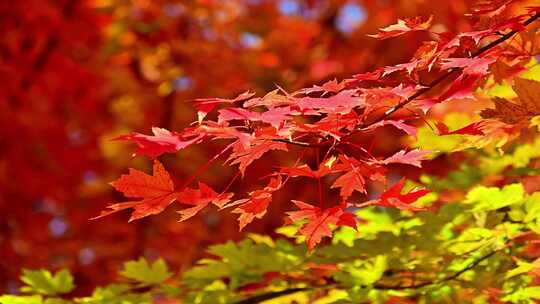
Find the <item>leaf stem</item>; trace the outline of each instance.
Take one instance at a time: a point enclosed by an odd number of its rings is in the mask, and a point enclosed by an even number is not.
[[[240,176],[241,172],[239,171],[238,171],[229,182],[226,187],[222,190],[221,194],[223,194],[229,190],[229,189],[237,178]]]
[[[219,153],[215,155],[203,165],[198,168],[182,185],[179,189],[179,191],[183,190],[184,188],[188,186],[210,166],[215,160],[221,156],[233,146],[229,145]]]
[[[318,189],[319,199],[319,205],[320,209],[323,209],[324,207],[324,200],[322,188],[321,177],[319,176],[317,176]],[[317,147],[315,150],[316,155],[317,169],[318,171],[320,168],[320,155],[319,157],[320,152],[320,148]]]

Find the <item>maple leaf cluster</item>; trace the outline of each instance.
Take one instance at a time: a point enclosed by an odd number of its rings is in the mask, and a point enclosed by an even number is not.
[[[341,81],[333,80],[320,85],[291,92],[278,88],[258,98],[253,92],[245,92],[232,99],[214,98],[194,100],[198,118],[193,125],[177,132],[153,127],[153,135],[133,133],[117,138],[137,143],[138,147],[136,154],[156,158],[165,153],[173,153],[203,142],[214,141],[225,142],[224,148],[208,162],[214,162],[223,155],[228,154],[224,164],[238,167],[238,174],[243,177],[252,164],[269,152],[293,153],[292,148],[299,149],[295,165],[278,166],[269,176],[270,182],[264,188],[248,192],[246,199],[236,193],[227,193],[228,189],[216,191],[201,182],[198,188],[189,188],[189,184],[198,177],[193,176],[179,188],[174,187],[168,174],[158,160],[154,160],[154,172],[152,176],[134,170],[111,184],[127,197],[143,199],[112,205],[100,217],[128,208],[134,209],[131,220],[159,213],[174,201],[189,207],[179,211],[183,220],[192,217],[211,203],[221,209],[236,207],[232,212],[239,214],[240,229],[266,213],[275,192],[283,189],[290,180],[296,178],[312,179],[319,195],[318,207],[298,200],[293,200],[294,205],[301,210],[288,212],[290,221],[307,220],[299,232],[305,236],[309,248],[314,248],[324,236],[331,236],[331,226],[357,226],[357,218],[350,212],[351,208],[373,205],[417,212],[426,208],[414,204],[418,199],[431,191],[426,189],[413,189],[402,194],[406,181],[402,179],[372,200],[359,201],[352,196],[356,192],[370,197],[367,184],[380,183],[387,184],[389,168],[395,164],[421,167],[424,160],[437,151],[410,149],[401,150],[388,157],[374,157],[370,148],[355,141],[360,137],[373,137],[378,129],[388,126],[413,138],[417,135],[417,127],[429,111],[441,103],[459,99],[474,99],[475,91],[488,85],[488,79],[493,74],[498,79],[507,79],[514,75],[511,71],[522,70],[523,65],[531,58],[531,52],[524,48],[514,48],[510,51],[500,43],[525,31],[527,26],[539,18],[538,7],[532,7],[523,14],[506,19],[498,20],[489,26],[458,34],[435,32],[432,26],[433,17],[423,20],[419,18],[400,20],[395,24],[382,29],[373,38],[387,39],[419,31],[425,32],[436,38],[425,42],[414,55],[410,62],[382,68],[370,73],[359,74]],[[496,137],[500,130],[485,125],[512,124],[529,120],[540,113],[538,100],[540,85],[534,81],[517,79],[515,85],[519,105],[503,99],[494,99],[496,108],[484,110],[480,115],[485,119],[451,132],[442,122],[436,123],[440,136],[453,135]],[[339,198],[326,203],[322,188],[329,180],[331,188],[339,188]],[[315,151],[317,160],[314,166],[307,163],[305,156],[306,151]],[[526,36],[522,34],[523,46],[537,43]],[[495,68],[500,61],[509,66],[502,72]],[[506,128],[508,135],[516,132],[517,128]]]

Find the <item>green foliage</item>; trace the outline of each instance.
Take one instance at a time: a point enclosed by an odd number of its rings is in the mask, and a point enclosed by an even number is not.
[[[438,132],[429,126],[427,125],[419,128],[418,129],[417,137],[413,145],[424,150],[430,150],[440,152],[449,152],[453,151],[461,144],[465,141],[466,136],[462,135],[455,135],[439,136]],[[468,115],[460,113],[453,113],[446,116],[443,122],[452,130],[458,129],[465,126],[472,121]]]
[[[367,300],[380,304],[392,297],[418,297],[427,302],[448,302],[464,292],[472,292],[466,286],[500,286],[503,299],[512,303],[533,303],[538,298],[537,287],[528,286],[529,273],[540,267],[539,261],[516,260],[511,257],[515,249],[508,248],[510,243],[537,223],[540,213],[540,192],[526,194],[521,183],[516,183],[498,187],[475,186],[467,192],[462,202],[448,202],[435,214],[431,211],[415,213],[377,207],[359,209],[356,214],[363,222],[357,231],[348,227],[337,227],[333,242],[310,253],[304,244],[252,234],[239,243],[230,242],[209,247],[208,251],[214,258],[201,260],[192,268],[182,273],[180,281],[173,280],[164,259],[150,263],[144,259],[126,262],[119,274],[130,282],[97,288],[91,296],[66,300],[55,297],[72,289],[71,275],[65,270],[53,275],[46,271],[25,271],[21,279],[29,286],[21,290],[33,296],[3,296],[0,300],[1,304],[35,303],[58,304],[62,303],[113,304],[151,303],[155,296],[183,299],[186,303],[232,303],[254,296],[268,296],[272,303],[353,303]],[[472,299],[462,303],[482,303],[485,295],[480,288]],[[302,223],[279,229],[294,234]],[[512,214],[513,222],[507,222],[505,214]]]
[[[474,206],[471,211],[475,212],[495,210],[515,204],[521,201],[524,195],[524,190],[522,184],[511,184],[500,189],[496,187],[488,187],[480,186],[473,189],[467,194],[465,203],[474,204]]]
[[[501,155],[497,152],[491,152],[489,156],[480,157],[481,162],[480,164],[481,170],[487,174],[497,174],[509,167],[513,168],[513,172],[517,174],[524,174],[535,173],[535,171],[527,168],[531,160],[540,157],[540,139],[536,139],[533,143],[524,143],[516,147],[512,152]]]
[[[534,300],[540,300],[540,286],[536,286],[534,287],[528,287],[517,290],[517,291],[510,294],[502,299],[504,301],[508,301],[512,303],[538,303]]]
[[[73,278],[70,272],[65,269],[59,271],[53,275],[52,273],[46,270],[30,270],[24,269],[21,279],[27,285],[22,287],[20,291],[31,293],[46,295],[56,295],[68,293],[74,289]]]
[[[141,304],[152,303],[151,298],[152,298],[150,293],[137,293],[131,292],[129,285],[119,284],[113,284],[108,286],[96,288],[90,297],[87,297],[76,299],[76,303],[91,304]]]
[[[7,295],[0,297],[1,304],[60,304],[75,303],[98,304],[122,304],[151,303],[155,297],[180,299],[186,303],[235,303],[254,296],[270,300],[264,303],[356,303],[367,300],[376,303],[383,303],[393,297],[414,297],[426,303],[452,302],[463,294],[468,294],[469,298],[459,303],[488,303],[483,286],[497,287],[502,299],[511,303],[534,303],[538,298],[538,287],[530,285],[531,274],[540,269],[540,259],[532,261],[521,255],[527,244],[516,241],[523,235],[540,227],[540,192],[526,193],[521,183],[511,183],[498,187],[471,184],[460,199],[448,201],[439,209],[415,213],[373,206],[359,209],[354,213],[362,221],[357,230],[347,227],[336,227],[333,241],[310,252],[301,240],[273,239],[267,236],[252,234],[238,243],[230,242],[209,247],[208,252],[214,257],[200,260],[195,266],[180,274],[180,280],[173,280],[165,261],[160,259],[151,263],[144,259],[126,262],[119,274],[125,282],[96,288],[91,296],[70,299],[58,296],[73,290],[73,279],[66,269],[53,274],[44,270],[24,271],[21,280],[27,285],[20,290],[28,295]],[[438,189],[423,204],[428,206],[437,202],[452,188]],[[279,229],[282,234],[294,236],[303,223],[297,223]],[[456,183],[453,188],[462,191],[464,184]],[[480,170],[479,176],[490,173]]]
[[[380,255],[368,260],[357,260],[350,262],[342,263],[338,264],[338,268],[340,271],[335,274],[335,280],[343,284],[345,286],[368,286],[373,284],[379,280],[383,276],[384,272],[387,268],[387,259],[385,255]]]
[[[6,295],[2,295],[4,296],[0,296],[0,303],[5,304],[42,304],[43,300],[42,296],[37,295],[29,296],[20,296]]]
[[[158,259],[150,265],[147,260],[143,258],[138,259],[140,260],[126,262],[124,265],[124,270],[120,272],[120,275],[129,279],[131,279],[142,284],[158,284],[162,283],[171,277],[173,275],[168,271],[168,267],[163,259]]]

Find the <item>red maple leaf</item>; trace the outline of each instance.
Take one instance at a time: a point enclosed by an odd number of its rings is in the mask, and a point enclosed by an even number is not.
[[[265,188],[259,190],[253,191],[249,193],[250,197],[247,199],[243,199],[223,207],[224,208],[230,207],[236,205],[240,205],[231,212],[240,214],[238,219],[240,228],[241,231],[246,225],[250,223],[256,218],[262,218],[266,214],[268,205],[272,202],[272,193],[282,188],[282,177],[278,175],[276,178],[272,178],[269,183]]]
[[[441,67],[443,69],[462,68],[463,74],[468,75],[474,74],[477,75],[487,75],[490,65],[496,61],[495,59],[487,58],[446,58],[443,63]]]
[[[361,97],[356,96],[356,90],[345,90],[347,91],[342,91],[334,95],[327,98],[305,97],[295,99],[295,103],[302,111],[311,110],[315,110],[320,113],[334,113],[347,114],[351,112],[353,108],[359,107],[363,107],[365,103]]]
[[[423,21],[420,17],[409,18],[403,19],[398,19],[397,23],[384,28],[379,29],[379,33],[367,36],[379,39],[385,39],[400,36],[409,32],[416,31],[421,31],[428,30],[430,27],[434,16],[430,16],[427,20]]]
[[[353,75],[351,79],[347,79],[346,82],[348,84],[356,84],[357,82],[368,81],[375,81],[380,79],[384,70],[383,68],[379,68],[371,72],[367,72]]]
[[[453,131],[449,131],[448,127],[443,123],[439,121],[436,125],[436,126],[439,132],[439,135],[451,135],[455,134],[466,135],[485,135],[485,134],[482,130],[482,129],[485,125],[485,121],[480,121],[478,122],[472,123],[462,128]]]
[[[177,212],[181,214],[181,222],[197,214],[201,210],[207,206],[211,203],[215,205],[220,208],[230,201],[230,198],[235,194],[231,193],[227,193],[219,194],[217,193],[207,185],[199,181],[199,189],[186,188],[182,191],[177,194],[177,199],[179,203],[193,206],[193,207],[184,209]]]
[[[518,63],[513,65],[508,64],[503,61],[497,61],[489,67],[493,75],[494,79],[496,83],[502,84],[504,80],[514,77],[528,69],[522,65]]]
[[[240,120],[260,120],[260,113],[254,112],[242,108],[238,108],[230,107],[219,110],[218,123],[218,124],[222,124],[223,121]]]
[[[257,193],[252,193],[250,198],[246,202],[242,204],[232,211],[232,213],[239,213],[240,215],[238,218],[240,231],[243,230],[246,225],[250,223],[256,218],[261,219],[266,213],[268,207],[272,200],[272,196],[267,192],[262,191]]]
[[[516,0],[500,0],[498,1],[477,1],[473,4],[472,9],[472,13],[475,15],[486,15],[492,17],[501,13],[508,8],[509,4]]]
[[[314,134],[321,133],[334,138],[338,140],[344,135],[343,129],[350,131],[354,130],[358,124],[358,115],[353,111],[346,115],[336,114],[329,114],[315,123],[311,124],[298,123],[295,129],[298,131]]]
[[[356,170],[352,170],[347,172],[339,177],[332,185],[331,188],[340,188],[340,196],[347,197],[351,196],[354,191],[358,191],[362,193],[366,194],[367,192],[365,188],[365,180],[363,176]]]
[[[329,174],[339,172],[340,170],[331,169],[326,166],[322,165],[317,170],[313,170],[306,164],[295,167],[282,167],[280,172],[287,175],[291,177],[298,177],[302,176],[316,179],[324,176]]]
[[[384,67],[384,70],[383,77],[397,71],[406,70],[409,75],[413,74],[411,73],[423,62],[420,60],[413,60],[413,61],[406,63],[389,66]]]
[[[336,166],[336,170],[344,170],[346,173],[342,175],[332,184],[331,188],[340,188],[340,196],[347,198],[355,191],[357,191],[366,194],[367,192],[365,188],[365,177],[366,177],[372,180],[385,181],[385,169],[382,167],[375,164],[369,164],[361,162],[354,158],[349,157],[343,154],[339,156],[340,163]]]
[[[457,79],[453,81],[451,85],[437,100],[437,102],[441,102],[446,100],[457,99],[473,98],[472,94],[474,89],[474,85],[481,75],[477,74],[461,74]]]
[[[138,146],[137,152],[133,154],[146,155],[154,158],[164,153],[174,153],[191,145],[200,141],[205,136],[202,134],[194,134],[188,133],[184,134],[170,131],[162,128],[152,127],[153,136],[134,132],[130,134],[121,136],[116,138],[118,140],[126,140],[135,142]]]
[[[267,111],[261,113],[260,120],[273,126],[278,130],[284,124],[289,117],[289,115],[293,115],[298,112],[292,110],[289,106],[285,107],[275,107],[271,108]]]
[[[242,101],[249,99],[255,95],[255,92],[251,92],[247,91],[239,95],[235,99],[213,98],[206,98],[196,99],[195,102],[196,102],[195,107],[197,108],[198,120],[200,124],[208,113],[212,111],[215,107],[221,104],[231,104],[235,102]]]
[[[239,169],[242,175],[243,176],[247,167],[254,161],[262,157],[262,155],[271,150],[277,150],[288,151],[287,147],[285,143],[268,140],[257,140],[252,143],[249,147],[245,148],[240,145],[235,146],[236,150],[231,154],[227,161],[232,165],[239,164]]]
[[[312,88],[308,88],[302,89],[294,93],[302,94],[321,93],[319,92],[326,93],[337,93],[345,88],[345,82],[338,82],[337,79],[333,79],[335,80],[328,81],[321,86],[315,84]]]
[[[293,200],[293,203],[301,210],[295,211],[287,212],[290,220],[294,222],[300,220],[307,219],[308,223],[304,224],[299,231],[300,234],[306,237],[306,243],[311,251],[325,236],[330,237],[333,235],[329,225],[344,226],[348,226],[356,229],[356,219],[355,215],[346,211],[346,204],[342,204],[330,208],[324,209],[299,201]]]
[[[289,98],[289,94],[284,91],[284,90],[280,88],[269,92],[264,96],[260,98],[253,98],[244,102],[243,107],[251,107],[264,106],[268,108],[272,108],[274,107],[291,105],[292,103]],[[286,95],[278,94],[281,92],[285,92]]]
[[[226,125],[221,125],[211,121],[206,121],[196,128],[193,132],[199,134],[202,136],[211,136],[215,139],[236,139],[239,146],[247,148],[249,147],[254,139],[253,135],[249,133],[239,131],[236,127],[230,127]]]
[[[387,158],[381,161],[382,164],[398,163],[412,165],[412,166],[421,167],[421,161],[427,158],[425,157],[429,155],[433,152],[431,151],[415,149],[407,152],[404,149]]]
[[[391,125],[405,132],[409,135],[416,137],[417,131],[416,127],[406,124],[403,119],[399,119],[395,120],[383,120],[360,130],[365,132],[372,131],[380,127],[382,127],[386,125]]]
[[[440,44],[437,53],[432,56],[430,60],[429,71],[437,61],[442,57],[447,56],[451,54],[455,48],[460,47],[470,48],[471,46],[467,44],[478,44],[481,39],[490,35],[498,30],[489,29],[488,30],[484,30],[460,33],[451,37],[449,33],[443,33],[441,37],[445,42]]]
[[[405,194],[400,194],[405,184],[405,179],[403,178],[397,183],[382,194],[378,200],[373,204],[388,207],[395,207],[401,210],[418,211],[425,210],[425,208],[412,206],[411,204],[421,197],[431,192],[431,190],[425,189],[416,190],[414,189],[409,192]]]
[[[160,213],[169,205],[177,199],[177,193],[174,192],[174,186],[169,174],[158,160],[154,160],[153,169],[153,175],[149,175],[141,171],[131,168],[129,170],[129,174],[122,175],[119,179],[111,183],[114,188],[124,194],[124,196],[131,198],[138,198],[143,199],[138,201],[131,201],[109,205],[107,208],[112,210],[102,211],[100,215],[91,219],[97,219],[128,208],[133,208],[134,210],[129,221],[136,220],[151,215]]]
[[[271,108],[267,111],[260,113],[251,111],[241,108],[227,108],[219,110],[218,124],[222,124],[222,122],[227,121],[235,120],[254,121],[261,121],[272,125],[277,129],[288,119],[288,115],[294,113],[288,106],[286,107],[277,107]]]
[[[401,84],[396,87],[392,88],[390,92],[395,94],[400,97],[404,99],[408,98],[419,90],[424,88],[426,87],[418,85],[414,86],[405,86]]]

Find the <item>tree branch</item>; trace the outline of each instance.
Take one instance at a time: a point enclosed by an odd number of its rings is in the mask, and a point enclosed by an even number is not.
[[[261,294],[251,297],[245,299],[237,302],[234,303],[236,304],[255,304],[268,300],[295,293],[297,292],[306,291],[310,290],[310,288],[290,288],[292,289],[281,290],[283,291],[272,292]]]
[[[469,265],[458,271],[448,276],[438,280],[427,281],[416,284],[406,285],[395,285],[375,284],[365,287],[371,287],[372,289],[383,290],[396,290],[417,289],[428,286],[435,285],[456,279],[465,272],[473,269],[481,263],[494,255],[502,249],[498,249],[490,252],[469,264]],[[319,288],[338,287],[335,285],[325,285],[323,286],[315,286],[311,288],[293,288],[275,292],[263,293],[234,303],[236,304],[256,304],[260,302],[303,291],[307,291]]]
[[[293,145],[304,147],[308,147],[312,148],[323,147],[327,146],[327,144],[319,143],[312,143],[297,141],[293,140],[281,139],[271,139],[271,141],[277,142],[281,142]]]
[[[364,124],[359,128],[342,137],[347,138],[359,132],[360,130],[375,124],[384,120],[407,105],[414,100],[428,92],[448,78],[454,73],[462,71],[462,68],[452,68],[447,73],[443,74],[428,84],[424,88],[420,89],[406,99],[399,103],[371,122]],[[520,31],[517,30],[512,30],[474,52],[471,56],[472,59],[479,56],[498,45],[511,38]],[[272,141],[285,142],[283,143],[305,147],[324,147],[330,145],[330,141],[329,140],[319,143],[311,143],[282,139],[276,139]],[[525,21],[522,25],[525,27],[540,18],[540,14],[539,12]]]
[[[405,285],[399,285],[395,286],[380,284],[374,284],[373,287],[374,289],[387,290],[399,290],[412,289],[416,289],[428,286],[440,284],[449,281],[453,280],[459,277],[459,276],[467,271],[472,270],[482,262],[488,259],[502,249],[500,249],[491,252],[474,261],[464,268],[448,276],[438,280],[428,281],[422,282],[417,284]]]
[[[461,71],[463,68],[453,68],[448,72],[442,75],[427,85],[426,87],[419,90],[410,96],[406,99],[387,111],[383,115],[366,125],[361,127],[363,128],[377,123],[385,119],[405,106],[417,98],[428,92],[450,76],[457,71]],[[509,39],[519,32],[518,30],[513,30],[479,49],[471,55],[471,59],[477,57],[491,49],[496,46]],[[538,13],[526,20],[523,24],[524,28],[525,27],[540,18],[540,13]]]

